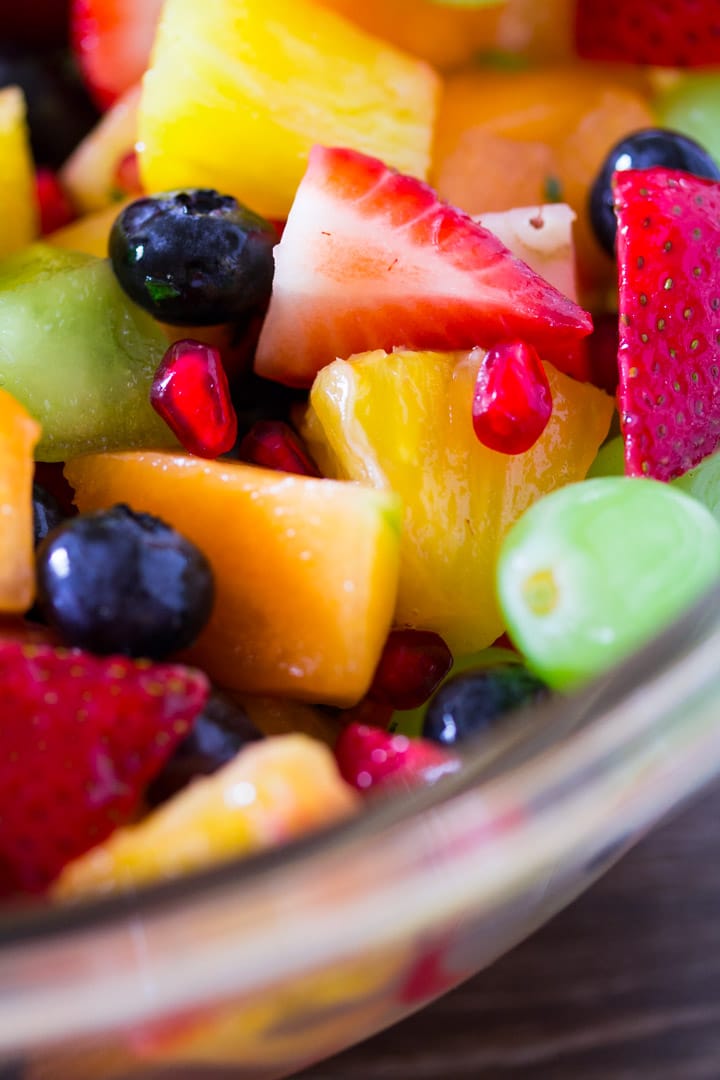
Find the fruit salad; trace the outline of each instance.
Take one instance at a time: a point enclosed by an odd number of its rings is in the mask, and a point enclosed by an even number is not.
[[[364,801],[461,770],[468,747],[527,710],[609,671],[720,581],[720,30],[711,3],[499,0],[275,0],[29,0],[10,20],[0,54],[0,674],[0,903],[59,902],[132,889],[278,844],[361,811]]]

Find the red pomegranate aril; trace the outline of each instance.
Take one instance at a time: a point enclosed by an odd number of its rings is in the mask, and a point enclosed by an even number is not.
[[[336,745],[335,752],[339,770],[345,781],[364,794],[387,783],[409,786],[433,782],[448,773],[456,771],[459,766],[459,759],[434,743],[423,739],[411,739],[401,734],[391,734],[381,729],[353,722],[341,732]]]
[[[307,476],[319,477],[320,473],[292,428],[283,421],[263,420],[255,422],[241,442],[238,455],[241,460],[265,468],[288,473]]]
[[[408,710],[418,708],[428,700],[440,682],[450,670],[453,660],[452,654],[443,639],[435,632],[410,629],[399,629],[389,634],[379,661],[368,696],[377,701],[398,710]]]
[[[169,347],[155,375],[150,394],[151,403],[187,451],[204,458],[216,458],[232,449],[237,437],[237,417],[231,401],[228,382],[219,350],[194,340],[185,339],[174,343]]]
[[[55,172],[48,168],[42,167],[37,169],[35,179],[40,231],[43,236],[47,235],[71,223],[76,217],[76,213],[68,195],[63,188]]]
[[[489,449],[508,455],[516,455],[528,451],[543,433],[552,413],[552,396],[546,373],[535,348],[525,342],[515,341],[497,345],[487,353],[478,371],[472,407],[473,426],[478,440]]]

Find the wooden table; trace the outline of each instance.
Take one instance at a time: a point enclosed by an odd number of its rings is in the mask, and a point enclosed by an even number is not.
[[[394,1029],[302,1074],[303,1080],[522,1080],[720,1080],[720,789],[715,789],[641,844],[588,893],[537,934],[480,976]]]

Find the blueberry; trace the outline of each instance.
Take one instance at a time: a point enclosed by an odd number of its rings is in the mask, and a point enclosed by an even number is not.
[[[175,325],[209,325],[244,322],[266,307],[270,297],[274,270],[273,249],[278,237],[272,225],[228,196],[209,190],[187,190],[139,199],[123,210],[112,227],[109,246],[111,260],[119,282],[130,298],[161,321]]]
[[[641,130],[627,136],[614,145],[607,155],[590,191],[589,210],[591,220],[598,242],[614,258],[617,224],[613,207],[612,176],[617,171],[650,168],[656,166],[680,170],[702,177],[716,180],[720,179],[720,169],[710,154],[697,142],[677,132],[660,128],[651,128]]]
[[[98,114],[73,70],[63,57],[52,55],[38,55],[8,48],[4,44],[0,53],[0,88],[11,85],[20,85],[26,99],[32,149],[36,164],[58,167],[97,121]]]
[[[541,700],[548,693],[546,685],[520,664],[511,663],[462,673],[445,681],[429,702],[423,726],[423,736],[446,746],[452,746],[482,732],[492,729],[516,708]]]
[[[109,510],[82,515],[64,523],[44,540],[37,552],[37,601],[48,623],[57,630],[66,644],[102,654],[115,653],[159,659],[190,644],[207,622],[213,603],[213,576],[206,558],[194,545],[162,521],[148,514],[135,513],[123,504]]]
[[[194,722],[192,731],[178,746],[159,774],[153,780],[146,792],[146,799],[150,806],[155,806],[167,800],[197,777],[210,775],[234,758],[244,746],[263,737],[250,719],[245,708],[214,691],[200,716]]]
[[[32,493],[34,542],[35,548],[52,531],[63,523],[65,517],[55,497],[40,484],[34,482]]]

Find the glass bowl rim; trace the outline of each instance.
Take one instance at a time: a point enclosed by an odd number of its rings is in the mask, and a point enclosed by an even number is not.
[[[231,888],[239,898],[242,888],[279,875],[311,856],[339,857],[346,846],[413,821],[417,815],[441,808],[491,780],[510,779],[514,770],[562,748],[565,738],[602,722],[604,714],[672,670],[679,669],[692,657],[695,646],[714,629],[720,633],[720,582],[660,634],[627,659],[577,691],[518,712],[516,719],[496,735],[482,736],[468,743],[458,770],[439,777],[435,783],[414,789],[391,789],[367,801],[359,813],[281,845],[205,868],[180,877],[154,883],[132,892],[95,897],[75,903],[26,903],[8,906],[0,912],[0,957],[4,947],[32,944],[73,934],[110,929],[131,915],[135,919],[156,915],[168,905],[176,909]]]

